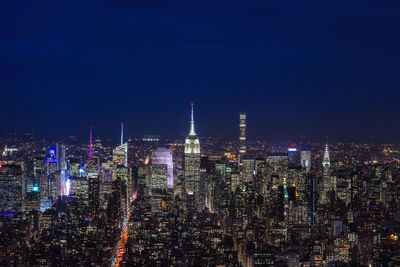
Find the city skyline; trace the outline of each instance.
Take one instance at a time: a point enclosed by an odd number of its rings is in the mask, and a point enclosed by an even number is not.
[[[248,112],[248,138],[285,135],[294,136],[304,135],[340,140],[368,141],[373,137],[380,142],[399,142],[400,127],[396,121],[400,114],[396,101],[399,96],[398,63],[400,38],[395,33],[399,11],[397,2],[374,3],[370,1],[323,2],[311,1],[280,3],[254,0],[246,1],[175,1],[161,2],[94,1],[67,2],[2,2],[1,21],[5,26],[0,39],[0,84],[3,101],[3,122],[0,126],[0,133],[33,131],[39,134],[51,133],[68,136],[84,132],[90,124],[105,136],[114,136],[119,129],[109,126],[124,121],[128,132],[140,135],[151,133],[163,135],[185,133],[186,105],[193,100],[197,105],[197,123],[201,125],[198,136],[236,136],[237,114],[242,111]]]
[[[249,267],[270,266],[285,267],[400,266],[400,109],[397,100],[400,96],[400,34],[400,0],[334,0],[275,1],[267,0],[62,0],[54,1],[2,0],[0,4],[0,116],[0,266],[105,266]]]

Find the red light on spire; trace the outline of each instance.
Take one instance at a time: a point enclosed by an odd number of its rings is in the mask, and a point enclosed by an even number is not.
[[[192,102],[190,104],[192,108],[194,105],[194,103]]]

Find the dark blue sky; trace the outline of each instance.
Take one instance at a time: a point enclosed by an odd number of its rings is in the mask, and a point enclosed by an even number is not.
[[[3,0],[0,4],[0,65],[1,115],[0,132],[33,131],[40,134],[51,132],[62,135],[86,135],[90,124],[101,135],[118,135],[120,121],[125,121],[128,132],[138,136],[148,133],[165,135],[189,131],[189,101],[195,101],[197,130],[201,136],[224,135],[234,137],[238,135],[238,112],[244,110],[248,113],[248,133],[250,137],[295,136],[302,134],[322,138],[366,140],[373,136],[380,140],[400,141],[400,33],[400,1],[364,1],[360,0],[330,1],[204,0],[156,1],[152,0],[74,1],[27,1]]]

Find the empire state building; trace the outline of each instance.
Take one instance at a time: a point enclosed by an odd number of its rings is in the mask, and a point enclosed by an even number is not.
[[[185,158],[184,162],[185,166],[185,192],[190,198],[194,198],[196,206],[199,208],[201,206],[200,199],[200,143],[195,130],[193,115],[193,103],[191,103],[191,120],[190,131],[188,135],[185,140]]]

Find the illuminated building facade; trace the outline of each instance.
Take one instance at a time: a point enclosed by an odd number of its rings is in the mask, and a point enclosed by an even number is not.
[[[173,158],[171,149],[167,148],[161,148],[161,147],[155,149],[152,154],[152,165],[166,165],[167,167],[167,187],[169,188],[173,188],[174,186],[173,162]]]
[[[164,164],[152,164],[151,171],[150,191],[151,199],[151,206],[152,212],[160,212],[162,209],[162,198],[164,191],[165,193],[167,188],[168,166]]]
[[[128,143],[125,143],[113,149],[113,158],[114,166],[121,165],[128,167]]]
[[[329,147],[328,142],[325,146],[324,155],[323,162],[322,164],[324,168],[326,167],[330,167],[330,160]]]
[[[8,163],[7,164],[3,163],[0,168],[0,211],[4,212],[9,212],[14,213],[22,211],[22,194],[23,190],[22,183],[22,167],[20,164]]]
[[[320,188],[321,193],[320,196],[320,200],[319,200],[321,204],[326,204],[328,200],[328,195],[332,187],[330,173],[330,162],[329,147],[328,142],[325,146],[323,161],[322,163],[323,167],[323,173],[322,182]]]
[[[45,160],[46,164],[47,173],[48,175],[56,171],[58,167],[58,161],[56,155],[56,147],[52,146],[51,145],[49,152],[49,153]]]
[[[247,113],[243,112],[239,114],[239,127],[240,131],[239,138],[239,156],[241,159],[243,155],[246,154],[247,145],[246,142],[246,114]]]
[[[255,161],[252,155],[244,155],[242,159],[242,168],[241,170],[242,182],[246,183],[254,180],[255,170]]]
[[[311,168],[311,149],[309,145],[307,144],[301,146],[301,150],[300,154],[301,164],[303,169],[308,170]]]
[[[191,105],[191,123],[189,135],[186,137],[185,144],[185,164],[184,162],[185,168],[185,191],[187,195],[194,195],[195,200],[198,207],[200,206],[200,198],[199,194],[200,186],[200,143],[195,130],[193,115],[193,102]]]
[[[289,167],[295,167],[299,166],[301,160],[300,159],[300,153],[295,145],[293,145],[288,148],[288,161]]]

